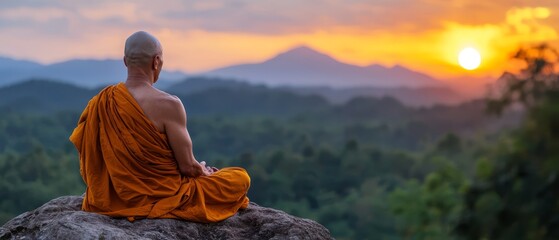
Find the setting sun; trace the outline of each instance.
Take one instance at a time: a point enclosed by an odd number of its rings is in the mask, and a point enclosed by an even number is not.
[[[472,70],[477,69],[481,62],[481,56],[479,52],[475,49],[470,47],[468,47],[459,52],[458,60],[459,64],[465,69],[470,70]]]

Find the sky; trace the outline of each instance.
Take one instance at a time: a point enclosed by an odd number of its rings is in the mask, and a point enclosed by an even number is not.
[[[362,66],[377,64],[388,66],[400,65],[442,79],[459,79],[465,76],[479,77],[488,76],[496,77],[515,66],[510,64],[510,56],[520,47],[546,42],[559,49],[559,1],[555,0],[284,0],[209,0],[197,1],[163,0],[111,1],[107,0],[87,1],[65,0],[34,1],[24,0],[1,0],[0,5],[0,56],[37,61],[46,64],[77,58],[84,59],[122,58],[125,39],[135,31],[145,30],[159,38],[163,45],[166,69],[196,73],[234,64],[260,62],[296,46],[305,45],[327,54],[340,61]],[[473,47],[480,52],[482,59],[480,67],[469,72],[458,65],[458,52],[465,47]]]

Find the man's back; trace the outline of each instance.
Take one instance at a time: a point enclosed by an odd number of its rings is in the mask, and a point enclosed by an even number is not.
[[[177,101],[181,101],[176,97],[157,89],[151,86],[130,84],[131,83],[125,83],[126,86],[131,95],[132,95],[142,109],[147,118],[156,126],[161,133],[165,133],[165,123],[169,116],[170,115],[168,111],[177,111],[177,109],[173,109],[173,106],[175,106]]]

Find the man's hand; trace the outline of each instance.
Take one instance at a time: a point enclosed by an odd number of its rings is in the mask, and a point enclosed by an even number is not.
[[[182,175],[188,177],[194,177],[194,178],[202,176],[208,176],[218,171],[219,169],[212,167],[206,166],[205,160],[200,162],[194,161],[193,163],[188,166],[184,168],[180,168],[180,166],[179,165],[179,170]]]
[[[204,175],[207,176],[212,174],[218,171],[220,169],[218,169],[214,167],[206,166],[206,162],[201,160],[200,165],[204,170]]]

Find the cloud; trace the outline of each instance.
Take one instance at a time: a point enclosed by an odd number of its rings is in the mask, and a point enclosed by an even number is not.
[[[526,36],[529,35],[532,39],[536,41],[547,40],[551,37],[556,37],[555,29],[549,26],[545,25],[539,23],[538,20],[548,18],[551,14],[550,9],[543,7],[530,8],[513,8],[507,12],[507,24],[513,28],[508,31],[508,35],[522,35]]]
[[[274,35],[307,33],[317,31],[335,31],[340,28],[357,32],[372,32],[387,31],[407,33],[416,33],[444,27],[440,19],[465,24],[490,24],[500,22],[508,9],[515,7],[530,7],[521,5],[516,1],[503,0],[485,1],[451,0],[447,1],[433,0],[397,0],[391,1],[369,0],[309,0],[305,1],[293,0],[276,1],[272,0],[221,0],[187,1],[175,0],[161,1],[156,4],[152,1],[145,0],[129,1],[112,1],[106,0],[82,2],[59,0],[48,1],[51,5],[39,2],[24,0],[19,4],[8,1],[0,1],[0,11],[2,18],[27,18],[42,21],[58,18],[70,19],[84,27],[100,23],[113,23],[109,27],[120,27],[131,28],[135,27],[168,28],[184,30],[193,30]],[[550,2],[543,6],[550,6],[559,11],[559,3]]]
[[[104,0],[100,1],[80,2],[53,0],[51,6],[25,1],[18,5],[4,1],[0,3],[0,8],[4,16],[37,18],[41,20],[64,17],[78,22],[82,25],[90,25],[95,23],[111,21],[118,22],[118,27],[134,27],[140,24],[156,28],[164,27],[184,30],[193,29],[222,32],[241,32],[255,34],[268,34],[273,35],[306,33],[316,31],[328,31],[340,28],[351,28],[357,31],[374,31],[385,30],[420,31],[435,27],[440,25],[440,17],[453,8],[453,4],[441,4],[441,1],[419,0],[374,1],[368,0],[310,0],[306,1],[290,0],[279,1],[267,0],[256,1],[246,0],[221,0],[189,1],[171,0],[156,4],[151,1],[144,0],[132,1],[112,1]]]
[[[0,10],[0,19],[7,21],[28,20],[39,22],[45,22],[50,20],[64,18],[68,16],[68,12],[62,9],[50,7],[42,8],[19,7],[17,8],[4,9]]]
[[[125,21],[123,22],[132,23],[137,22],[141,17],[145,16],[135,4],[127,2],[115,2],[110,4],[108,3],[93,8],[82,8],[78,10],[81,16],[82,16],[86,19],[93,21],[102,21],[114,19],[120,19]]]
[[[300,44],[307,44],[344,61],[361,65],[376,63],[387,65],[401,64],[416,69],[425,70],[438,77],[464,73],[456,63],[456,55],[461,48],[470,45],[477,47],[483,54],[482,74],[496,74],[511,52],[520,45],[543,41],[557,41],[557,23],[559,19],[559,2],[550,0],[540,0],[541,7],[531,6],[532,2],[503,0],[486,1],[450,0],[382,0],[281,0],[218,0],[190,1],[174,0],[155,2],[146,0],[130,1],[69,1],[63,0],[37,1],[22,0],[18,1],[0,1],[0,46],[11,46],[0,50],[0,54],[23,58],[37,59],[45,63],[73,58],[121,58],[123,41],[131,33],[140,29],[150,31],[160,38],[165,46],[166,67],[191,71],[199,71],[230,64],[259,61],[271,57],[278,52]]]

